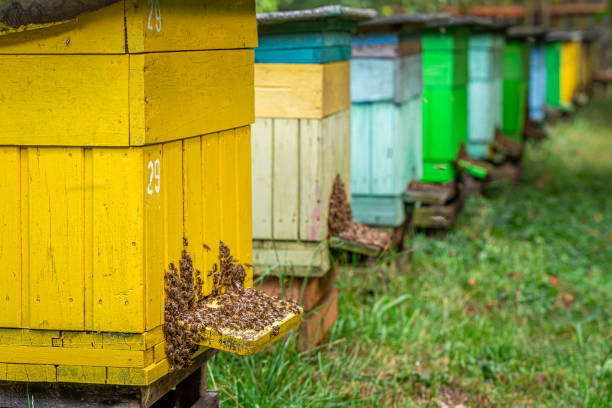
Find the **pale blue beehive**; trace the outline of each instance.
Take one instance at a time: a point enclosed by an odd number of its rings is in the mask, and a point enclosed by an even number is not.
[[[378,18],[361,24],[352,42],[351,81],[351,186],[353,215],[357,221],[371,225],[397,227],[405,221],[406,213],[403,195],[411,180],[420,178],[422,174],[422,110],[421,106],[422,80],[421,40],[417,30],[430,15],[412,14]]]

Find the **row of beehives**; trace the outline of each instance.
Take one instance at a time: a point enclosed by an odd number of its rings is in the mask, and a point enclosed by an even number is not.
[[[306,308],[313,316],[303,328],[307,335],[318,339],[333,322],[338,300],[330,248],[372,256],[387,248],[384,235],[351,222],[350,198],[356,220],[402,232],[407,220],[405,192],[411,179],[444,184],[453,181],[461,143],[478,159],[485,159],[496,126],[515,139],[520,138],[527,90],[528,44],[540,34],[521,32],[506,36],[504,27],[481,20],[440,15],[412,15],[375,19],[375,12],[333,6],[309,11],[266,14],[259,19],[259,48],[254,8],[251,1],[178,1],[165,7],[154,1],[125,0],[67,22],[2,31],[0,38],[0,121],[0,166],[5,176],[0,182],[0,260],[3,266],[0,281],[0,380],[149,385],[169,372],[168,337],[163,272],[181,260],[186,237],[194,269],[201,270],[203,295],[211,295],[218,282],[214,267],[221,264],[219,240],[225,242],[236,258],[245,265],[244,287],[253,285],[251,261],[258,273],[297,275]],[[289,317],[262,330],[219,329],[198,340],[200,344],[243,354],[253,353],[297,325],[300,316]],[[576,85],[566,85],[575,42],[551,40],[547,91],[562,108]],[[466,169],[478,175],[482,165],[465,155]],[[278,293],[279,281],[269,277],[266,289]]]

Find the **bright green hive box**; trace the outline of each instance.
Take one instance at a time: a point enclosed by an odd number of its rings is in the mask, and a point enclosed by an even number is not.
[[[468,75],[468,43],[469,35],[468,20],[462,23],[455,19],[454,24],[444,27],[432,27],[425,30],[422,37],[423,55],[423,83],[424,87],[422,111],[423,125],[423,182],[444,183],[455,179],[456,175],[453,163],[461,145],[467,143],[468,127],[468,95],[467,91]]]
[[[529,82],[529,72],[531,41],[537,38],[543,38],[545,32],[542,27],[513,27],[508,30],[508,36],[504,50],[503,73],[503,108],[502,131],[508,138],[520,142],[523,134],[527,110]]]

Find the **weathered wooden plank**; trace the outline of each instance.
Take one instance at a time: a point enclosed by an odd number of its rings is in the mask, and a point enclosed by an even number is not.
[[[446,205],[434,205],[420,206],[413,211],[413,226],[420,228],[425,228],[448,229],[452,226],[461,208],[461,200],[458,199]]]
[[[143,195],[142,182],[146,169],[144,168],[142,150],[136,149],[123,149],[101,148],[93,152],[93,174],[96,187],[93,192],[93,213],[95,221],[93,231],[93,245],[94,251],[92,288],[94,304],[93,317],[94,330],[99,331],[140,333],[144,331],[144,311],[143,236]]]
[[[57,367],[57,381],[65,383],[95,384],[106,384],[107,368],[103,367],[77,366],[61,365]]]
[[[301,240],[312,241],[323,239],[327,234],[327,219],[324,215],[324,210],[327,204],[322,196],[324,177],[323,148],[322,124],[320,120],[312,119],[299,120],[300,143],[299,176],[300,197],[299,204],[299,228]]]
[[[350,107],[350,65],[348,61],[325,64],[255,64],[255,116],[259,118],[322,118]]]
[[[273,212],[272,208],[273,186],[273,168],[274,164],[273,155],[273,133],[274,119],[258,118],[252,128],[252,156],[253,160],[252,171],[253,205],[253,239],[272,239],[272,228]]]
[[[220,238],[230,249],[234,251],[235,256],[239,257],[238,239],[237,235],[238,231],[237,185],[237,181],[236,176],[237,172],[236,135],[234,130],[231,130],[223,132],[219,132],[219,188],[220,210],[219,218],[223,220],[220,230],[221,234]],[[248,166],[248,162],[239,164],[241,166]]]
[[[56,370],[55,366],[51,365],[37,364],[6,364],[6,381],[22,381],[35,383],[38,382],[53,382],[57,381]]]
[[[0,263],[3,267],[0,276],[2,283],[0,287],[0,310],[4,310],[0,315],[0,327],[21,327],[21,287],[22,283],[21,240],[21,203],[22,199],[20,186],[21,170],[20,158],[21,154],[19,147],[6,147],[0,147],[0,173],[4,175],[0,179],[0,197],[4,197],[0,202],[0,235],[2,239],[0,245]]]
[[[224,50],[222,51],[205,51],[143,54],[130,56],[130,72],[134,79],[130,79],[130,113],[139,109],[143,112],[130,117],[130,145],[140,145],[180,139],[248,125],[254,121],[253,112],[253,50]]]
[[[424,204],[436,204],[440,205],[446,203],[453,198],[454,198],[457,193],[457,186],[454,181],[442,184],[432,183],[425,183],[416,181],[412,181],[409,186],[406,192],[406,195],[409,200],[413,202],[420,202]]]
[[[0,89],[0,99],[7,102],[0,104],[0,120],[3,124],[3,130],[0,136],[0,144],[39,145],[96,145],[101,146],[129,144],[128,86],[128,57],[124,55],[72,55],[68,56],[50,55],[0,55],[0,75],[3,79],[3,85]]]
[[[145,368],[153,362],[153,350],[146,351],[91,349],[64,347],[15,346],[6,346],[2,345],[0,348],[0,361],[10,364],[12,364],[73,365],[95,367],[107,367],[105,366]]]
[[[274,123],[273,174],[273,206],[274,215],[273,224],[273,235],[274,239],[298,240],[299,190],[299,131],[298,120],[292,119],[276,119]]]
[[[21,286],[21,327],[29,327],[30,323],[29,298],[29,284],[23,284],[23,282],[29,282],[29,275],[30,259],[29,255],[30,249],[29,224],[29,208],[30,204],[29,179],[29,154],[28,149],[21,149],[20,166],[21,175],[20,179],[21,199],[20,205],[21,207],[21,255],[22,259],[21,272],[22,285]]]
[[[353,103],[351,109],[351,167],[350,171],[351,177],[351,187],[353,195],[358,194],[370,194],[372,191],[372,186],[371,141],[371,135],[373,131],[372,111],[369,104],[365,104]]]
[[[83,193],[82,187],[83,177],[83,152],[78,148],[29,149],[30,209],[29,231],[30,239],[30,300],[30,327],[37,329],[59,329],[80,330],[84,329],[84,303],[83,238],[84,234]]]
[[[164,273],[166,266],[164,256],[164,239],[159,239],[164,236],[163,201],[163,191],[167,186],[162,184],[162,173],[168,169],[162,168],[163,160],[162,153],[164,148],[159,144],[143,148],[143,167],[146,171],[142,181],[142,188],[145,192],[144,197],[144,263],[146,307],[146,330],[151,330],[163,323],[162,305],[164,296]]]
[[[202,168],[203,176],[202,180],[204,213],[204,243],[211,249],[204,251],[204,256],[206,263],[202,278],[206,283],[204,289],[204,294],[209,294],[212,289],[212,277],[207,276],[209,271],[212,270],[214,264],[218,263],[219,255],[219,242],[221,238],[221,223],[225,221],[218,215],[221,213],[221,204],[219,184],[211,180],[220,180],[220,160],[224,159],[220,154],[220,138],[219,134],[211,134],[202,137]]]
[[[330,248],[342,250],[355,253],[361,254],[372,257],[375,257],[381,254],[383,251],[380,247],[369,245],[367,245],[347,240],[337,237],[329,237],[329,244]]]
[[[183,210],[184,214],[183,223],[184,236],[187,240],[189,246],[187,249],[191,256],[194,269],[204,271],[204,263],[205,249],[203,246],[203,238],[204,218],[203,211],[204,207],[202,190],[204,185],[202,175],[202,138],[198,137],[183,140]]]
[[[234,184],[237,189],[236,197],[237,205],[237,255],[239,260],[244,264],[252,264],[252,219],[252,196],[253,192],[251,182],[252,178],[251,147],[251,131],[250,127],[242,127],[235,130],[236,150],[236,157],[234,164],[236,168],[236,172]],[[245,287],[252,287],[252,273],[248,273],[245,282]]]
[[[38,53],[109,54],[169,51],[220,49],[253,48],[257,46],[257,39],[254,2],[250,0],[227,2],[223,0],[213,0],[202,3],[195,0],[178,0],[168,4],[157,1],[137,0],[120,1],[106,0],[97,0],[93,2],[68,1],[53,3],[51,8],[46,8],[45,2],[27,3],[20,11],[3,15],[9,25],[0,27],[0,34],[26,30],[20,33],[0,36],[0,47],[6,47],[8,53]],[[65,12],[67,4],[70,8],[71,12]],[[51,25],[57,21],[62,24]],[[88,11],[94,12],[78,15]],[[101,6],[107,6],[97,11]]]
[[[255,269],[255,274],[260,274],[267,269],[271,269],[277,273],[287,276],[313,276],[317,277],[325,275],[331,267],[329,259],[329,250],[326,242],[304,242],[282,241],[263,241],[255,240],[253,243],[253,254]]]

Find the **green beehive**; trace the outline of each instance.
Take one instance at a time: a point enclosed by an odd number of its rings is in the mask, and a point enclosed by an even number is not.
[[[422,182],[444,183],[454,180],[456,175],[453,164],[461,145],[467,143],[468,129],[468,94],[467,90],[468,76],[468,43],[470,28],[474,22],[471,17],[453,17],[443,23],[435,22],[425,29],[422,36],[423,58],[423,103],[422,107],[423,129],[423,171]]]
[[[503,70],[503,106],[502,131],[509,139],[519,142],[521,141],[526,117],[529,85],[529,67],[531,44],[535,38],[543,36],[545,32],[541,27],[513,27],[508,30],[506,44],[504,49]]]

